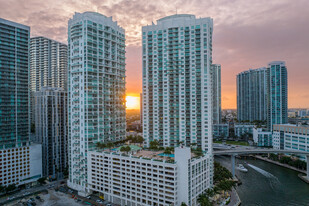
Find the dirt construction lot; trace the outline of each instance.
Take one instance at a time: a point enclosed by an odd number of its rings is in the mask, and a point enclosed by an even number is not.
[[[36,206],[71,206],[86,205],[80,202],[76,202],[72,197],[71,199],[71,195],[60,192],[56,192],[55,190],[48,190],[48,194],[44,194],[42,193],[38,195],[44,201],[40,201],[35,198],[36,195],[30,196],[25,198],[21,200],[15,201],[6,205],[11,206],[21,206],[24,205],[20,202],[25,202],[31,198],[32,198],[35,200]]]
[[[37,205],[40,206],[63,206],[80,205],[85,205],[83,204],[75,201],[70,195],[62,193],[63,192],[57,192],[53,190],[49,190],[49,193],[44,195],[40,195],[44,202],[38,202],[37,200]]]

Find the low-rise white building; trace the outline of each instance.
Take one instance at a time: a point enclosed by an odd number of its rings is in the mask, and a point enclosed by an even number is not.
[[[0,185],[9,186],[7,185],[15,184],[16,186],[20,185],[29,184],[38,180],[42,175],[42,144],[31,144],[31,145],[0,150]]]
[[[300,125],[284,124],[280,124],[278,125],[274,125],[273,128],[273,145],[274,149],[295,150],[304,151],[309,152],[309,128],[308,126]],[[304,156],[301,158],[305,160]]]
[[[256,125],[244,124],[235,124],[234,127],[234,132],[235,136],[240,137],[244,134],[253,134],[253,129],[255,126]]]
[[[254,128],[253,131],[253,139],[255,144],[256,142],[257,146],[264,147],[271,147],[272,145],[272,132],[267,130],[263,128]]]
[[[163,151],[154,151],[142,150],[132,151],[131,154],[122,153],[115,151],[96,151],[89,152],[88,159],[88,192],[99,192],[107,200],[117,204],[130,206],[153,205],[161,206],[170,205],[179,205],[183,202],[189,205],[197,205],[197,199],[200,194],[213,185],[213,157],[209,152],[201,157],[196,157],[191,153],[190,148],[184,147],[179,147],[175,149],[175,154],[164,154]]]

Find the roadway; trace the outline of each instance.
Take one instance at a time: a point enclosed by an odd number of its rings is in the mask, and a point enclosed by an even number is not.
[[[306,155],[307,159],[307,177],[309,180],[309,152],[302,151],[296,150],[289,150],[271,149],[273,148],[267,149],[263,149],[251,147],[246,147],[238,147],[234,149],[230,149],[217,151],[213,151],[213,154],[216,155],[231,155],[231,159],[232,173],[233,177],[235,177],[235,156],[237,155],[256,154],[265,154],[274,153],[285,154],[289,154]],[[242,148],[244,149],[239,149]]]
[[[289,154],[293,154],[304,155],[309,156],[309,152],[294,150],[289,150],[271,149],[261,149],[247,148],[245,149],[234,149],[228,150],[214,151],[213,154],[216,155],[233,155],[250,154],[264,154],[272,153]]]
[[[0,205],[4,204],[7,200],[10,200],[21,199],[32,194],[43,191],[50,188],[57,187],[60,183],[62,181],[56,181],[58,182],[53,182],[49,184],[33,187],[27,189],[23,189],[16,193],[7,195],[1,198],[0,199]]]

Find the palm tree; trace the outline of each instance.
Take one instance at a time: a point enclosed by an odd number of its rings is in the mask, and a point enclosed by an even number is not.
[[[212,204],[209,199],[206,195],[207,194],[201,194],[200,196],[199,194],[197,201],[200,205],[201,206],[212,206]]]
[[[5,186],[1,185],[0,186],[0,193],[4,192],[6,188]]]
[[[206,196],[211,197],[212,197],[216,194],[215,193],[214,189],[208,188],[206,191]]]

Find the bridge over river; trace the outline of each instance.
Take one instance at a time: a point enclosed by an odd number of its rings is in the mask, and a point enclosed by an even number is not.
[[[288,150],[270,149],[262,149],[247,148],[243,149],[232,149],[216,151],[213,152],[214,155],[229,155],[231,156],[231,160],[232,172],[233,177],[235,177],[235,156],[238,155],[258,154],[280,153],[281,154],[292,154],[305,155],[307,160],[307,178],[309,181],[309,152],[293,150]]]

